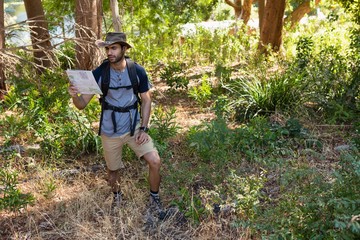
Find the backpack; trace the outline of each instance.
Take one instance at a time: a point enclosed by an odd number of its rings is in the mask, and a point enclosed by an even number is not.
[[[114,134],[116,131],[115,112],[129,112],[130,116],[130,119],[133,119],[131,124],[130,129],[130,136],[133,136],[135,131],[137,117],[139,110],[140,105],[141,107],[141,100],[139,94],[139,82],[138,77],[142,76],[137,69],[136,63],[129,58],[130,57],[125,57],[126,63],[127,68],[133,91],[137,98],[137,100],[134,105],[126,107],[116,107],[106,103],[105,98],[108,92],[110,83],[110,64],[108,60],[105,60],[98,68],[93,71],[93,74],[97,82],[99,82],[101,76],[102,81],[101,82],[101,89],[103,94],[99,99],[101,106],[101,113],[99,129],[99,136],[101,133],[101,127],[103,118],[103,114],[104,110],[112,110],[112,119],[114,127]],[[133,118],[130,112],[131,109],[136,109],[135,117]]]

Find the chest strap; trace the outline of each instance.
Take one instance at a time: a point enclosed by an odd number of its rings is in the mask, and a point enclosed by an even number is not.
[[[128,112],[130,117],[130,136],[133,136],[135,131],[137,117],[138,111],[138,103],[137,101],[132,105],[125,107],[117,107],[110,104],[104,101],[103,108],[105,110],[112,110],[111,116],[114,130],[114,133],[116,133],[117,129],[116,119],[115,116],[115,112]],[[136,109],[135,114],[135,118],[133,118],[133,117],[130,110],[133,110],[131,109]]]

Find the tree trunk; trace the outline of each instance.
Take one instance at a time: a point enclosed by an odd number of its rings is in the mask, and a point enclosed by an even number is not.
[[[4,18],[4,0],[0,0],[0,51],[5,48],[5,37]],[[0,53],[0,100],[2,100],[4,99],[4,95],[7,90],[5,82],[5,74],[4,72],[5,66],[3,63],[3,57]]]
[[[249,20],[250,19],[252,6],[253,0],[244,0],[243,6],[243,10],[242,19],[245,25],[247,25],[247,24]]]
[[[234,8],[235,15],[235,19],[236,21],[240,19],[242,19],[245,25],[246,25],[250,18],[252,4],[253,0],[244,0],[244,3],[242,3],[242,0],[233,0],[235,1],[229,0],[225,0],[225,3]]]
[[[46,21],[42,4],[41,0],[24,0],[25,7],[27,15],[29,27],[30,27],[30,36],[32,44],[34,59],[35,64],[37,65],[37,69],[41,72],[46,68],[52,67],[52,59],[51,54],[52,46],[50,40],[50,34],[49,34],[47,21]]]
[[[99,50],[94,44],[95,40],[101,38],[101,24],[102,4],[102,0],[76,0],[75,5],[75,18],[76,24],[75,35],[77,39],[76,46],[76,68],[79,69],[89,70],[95,67],[94,57],[98,55]]]
[[[264,0],[258,0],[258,8],[259,24],[259,29],[260,33],[262,29],[262,25],[264,16],[265,3],[267,2]]]
[[[122,31],[122,27],[121,20],[119,15],[119,11],[118,2],[117,0],[112,0],[110,1],[111,5],[112,17],[113,27],[115,32],[120,32]]]
[[[229,0],[225,0],[225,4],[226,3],[230,6],[234,8],[235,14],[235,20],[237,20],[241,17],[242,11],[242,0],[233,0],[235,1]]]
[[[290,29],[291,27],[291,29],[295,27],[304,16],[304,15],[309,13],[312,9],[310,5],[310,1],[306,1],[299,5],[290,15],[285,18],[285,23],[289,22],[290,21],[291,23]],[[320,0],[315,0],[315,6],[317,6],[320,2]]]
[[[262,28],[260,34],[260,40],[259,47],[261,51],[266,53],[266,46],[270,45],[271,49],[274,51],[279,51],[282,41],[283,18],[285,9],[285,0],[267,0],[265,6],[263,20]]]

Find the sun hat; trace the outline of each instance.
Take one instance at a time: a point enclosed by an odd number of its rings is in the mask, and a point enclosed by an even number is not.
[[[99,47],[105,47],[111,45],[115,43],[119,43],[128,47],[128,48],[132,48],[132,46],[128,43],[126,41],[126,34],[122,32],[110,32],[106,34],[106,36],[105,40],[106,41],[98,40],[94,43]]]

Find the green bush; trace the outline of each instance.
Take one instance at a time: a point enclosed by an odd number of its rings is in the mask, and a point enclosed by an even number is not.
[[[75,156],[82,153],[89,152],[98,152],[100,149],[100,142],[96,132],[91,127],[92,122],[97,118],[100,112],[100,108],[97,101],[92,101],[84,112],[80,112],[74,109],[70,102],[70,98],[67,91],[67,82],[64,78],[62,70],[53,72],[49,71],[34,80],[14,77],[11,80],[12,86],[5,98],[5,106],[16,113],[15,115],[6,116],[4,124],[3,133],[7,138],[9,142],[14,141],[18,138],[26,137],[28,142],[39,143],[44,153],[51,159],[57,159],[64,155],[70,155]]]
[[[24,208],[28,205],[33,203],[35,199],[34,198],[31,194],[27,193],[28,194],[21,193],[21,192],[17,187],[18,182],[17,177],[17,173],[13,172],[9,172],[4,169],[0,169],[0,210],[9,210],[14,212],[18,211],[23,208]]]
[[[151,126],[149,133],[153,139],[160,153],[164,153],[168,146],[168,140],[173,137],[175,137],[178,132],[180,128],[177,124],[175,120],[176,116],[175,117],[176,108],[174,107],[167,109],[162,106],[157,106],[154,110],[152,119]]]
[[[292,112],[305,101],[304,92],[308,85],[303,81],[301,73],[291,72],[280,75],[273,76],[269,79],[254,77],[256,78],[241,78],[235,79],[229,83],[224,85],[224,88],[229,92],[232,100],[228,103],[236,109],[237,119],[247,119],[259,115],[269,115],[276,112]]]
[[[165,81],[167,85],[171,88],[180,89],[187,89],[189,83],[189,79],[184,75],[184,65],[178,62],[174,61],[172,61],[164,68],[160,74],[160,78],[164,81]]]
[[[196,101],[200,106],[201,107],[205,107],[210,99],[211,99],[212,93],[212,89],[211,85],[208,80],[208,76],[206,75],[205,74],[202,78],[200,85],[189,88],[188,95]]]
[[[360,215],[360,188],[360,169],[358,152],[355,152],[342,154],[341,163],[342,168],[336,170],[329,176],[318,174],[318,170],[309,166],[305,166],[295,169],[285,169],[284,173],[281,177],[279,186],[282,191],[281,198],[275,202],[271,203],[270,207],[264,207],[264,211],[257,220],[257,227],[266,235],[271,239],[357,239],[360,235],[360,221],[355,217]],[[278,218],[279,215],[286,217]]]
[[[242,177],[238,176],[234,171],[231,171],[229,175],[224,180],[221,184],[215,186],[214,190],[207,190],[203,189],[200,194],[203,200],[206,209],[208,213],[213,214],[214,206],[219,206],[220,210],[228,208],[228,210],[233,209],[240,220],[241,219],[253,220],[256,214],[257,210],[256,210],[260,205],[260,200],[262,197],[261,190],[264,186],[265,178],[261,177],[254,176]]]

